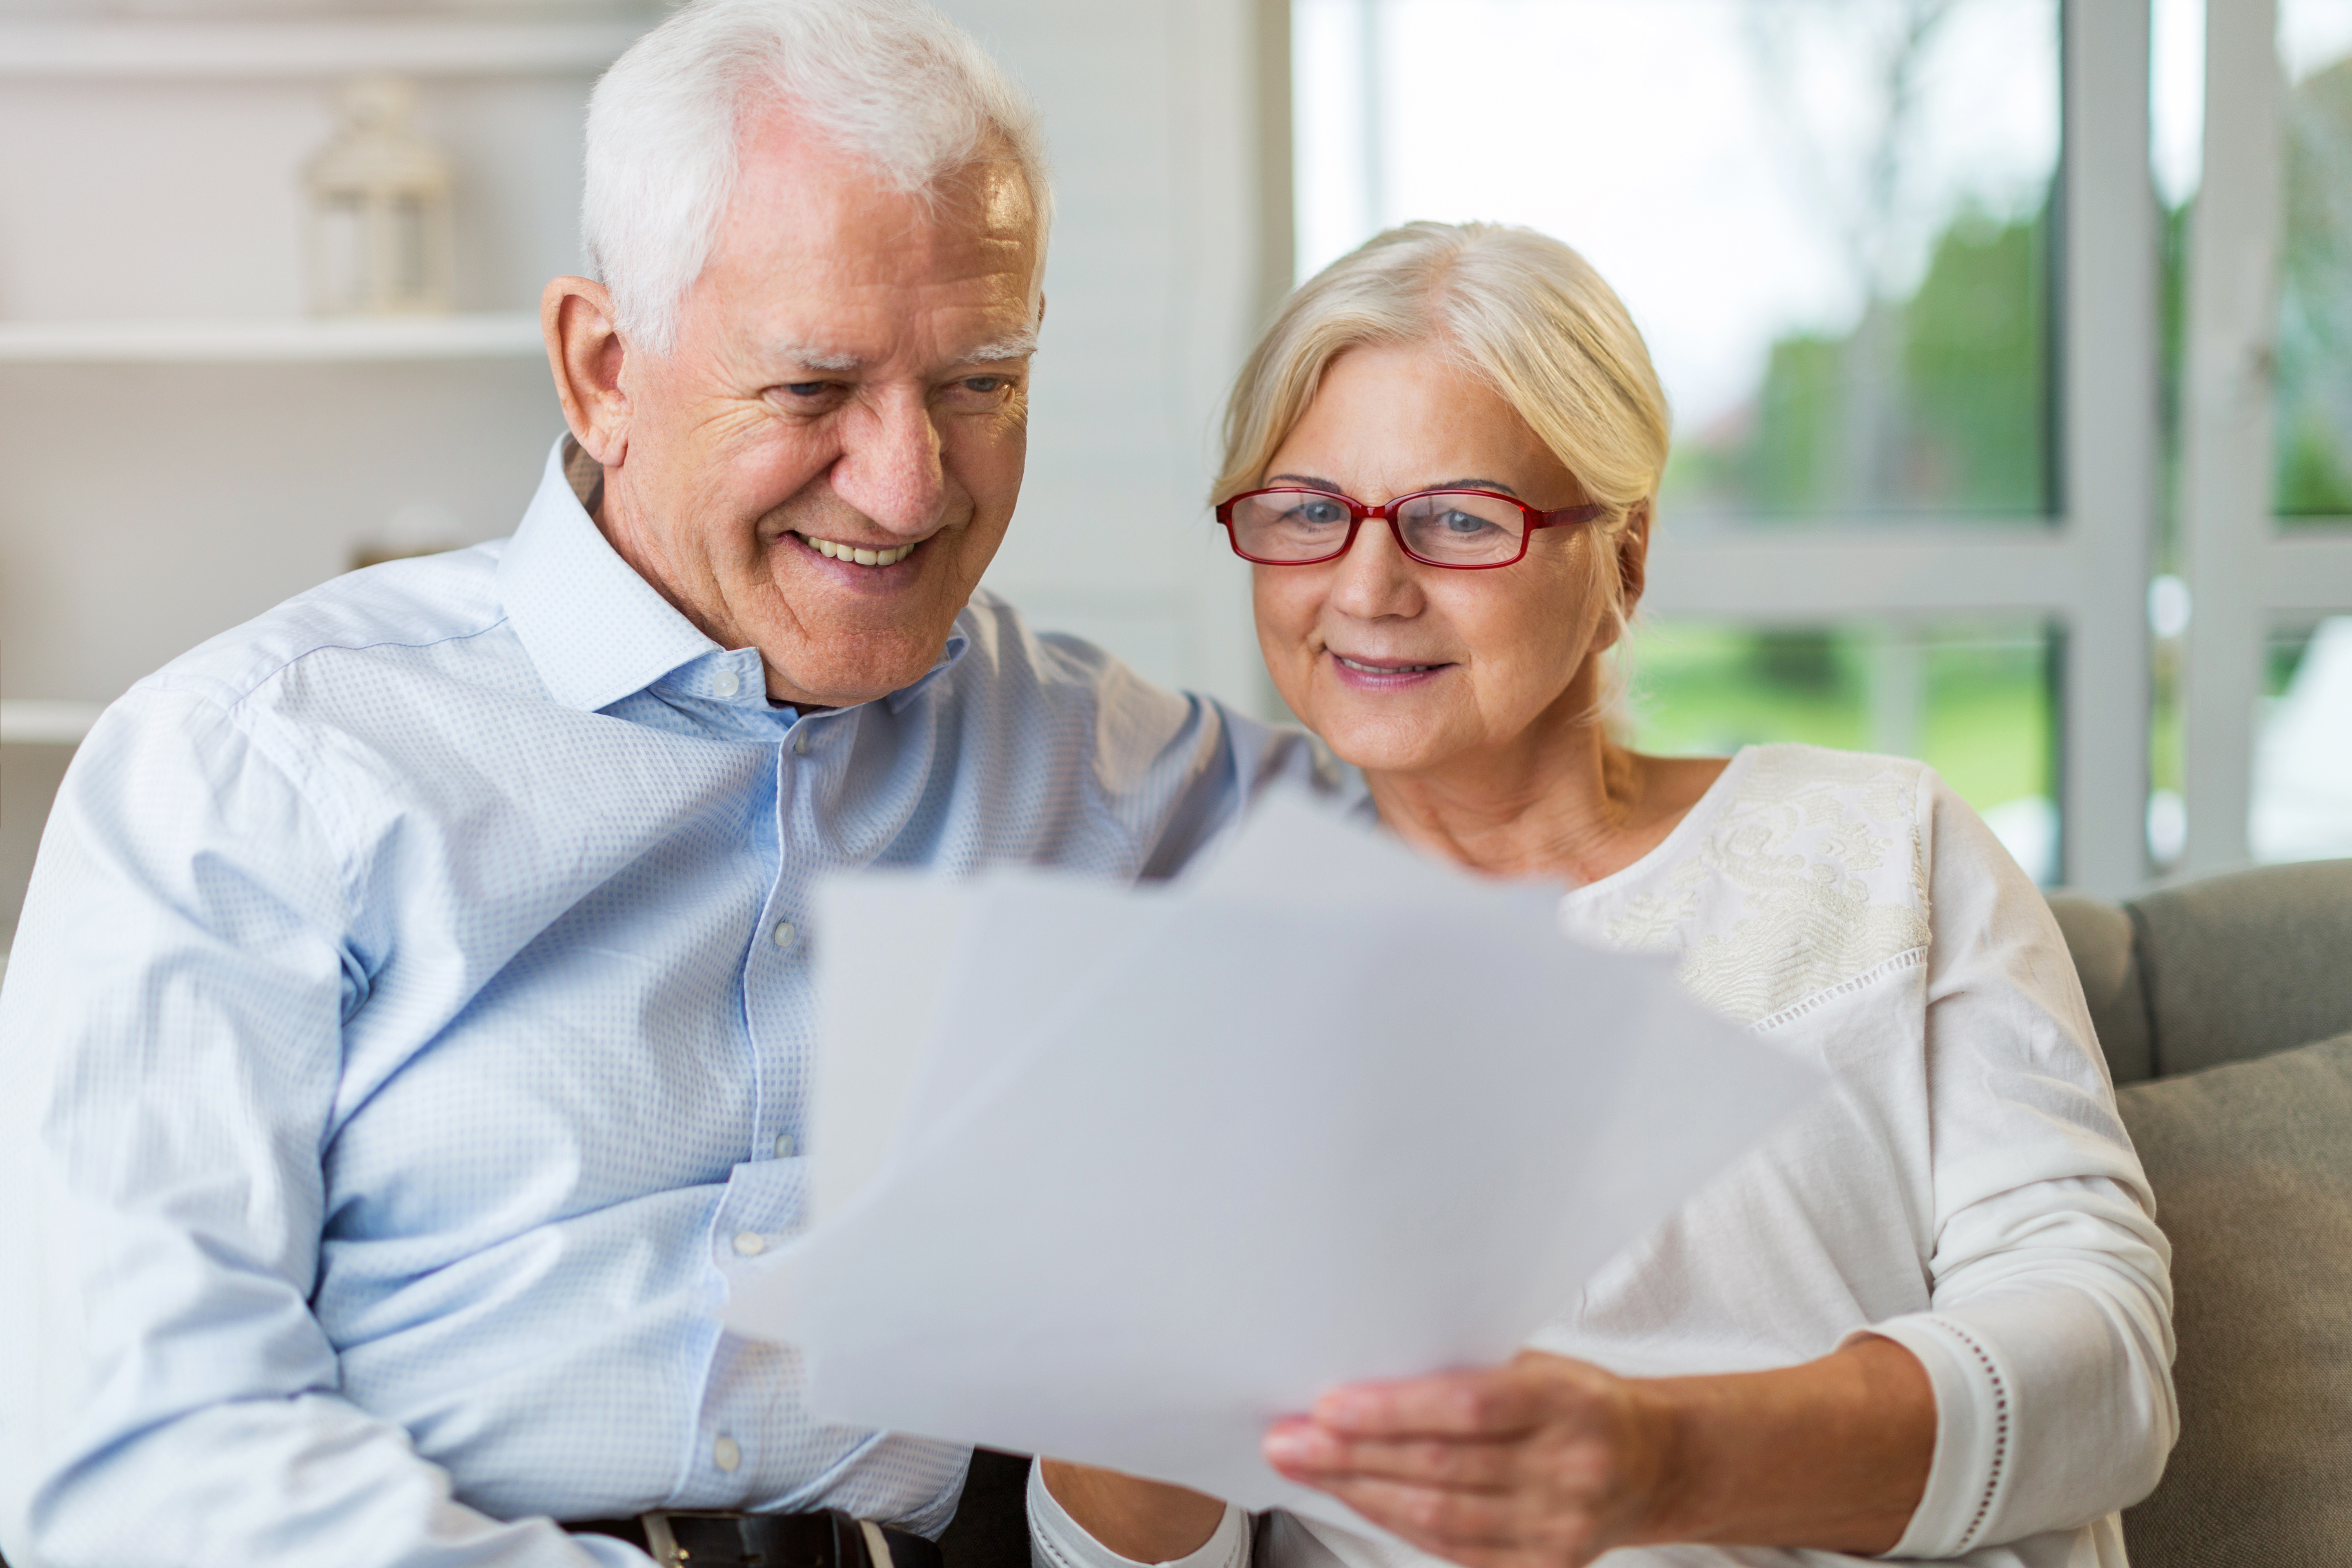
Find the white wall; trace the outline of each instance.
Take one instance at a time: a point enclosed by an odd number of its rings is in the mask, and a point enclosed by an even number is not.
[[[468,542],[509,531],[561,422],[543,363],[528,357],[364,364],[0,364],[0,697],[104,701],[188,647],[345,569],[359,548],[405,532],[409,542]],[[0,321],[292,317],[306,310],[300,166],[331,132],[334,77],[259,73],[190,79],[92,72],[47,80],[29,70],[0,78],[0,144],[29,153],[0,159]],[[457,304],[466,311],[533,309],[546,277],[580,267],[574,229],[581,121],[590,69],[424,79],[418,128],[451,151],[458,165]]]
[[[1079,632],[1118,650],[1158,679],[1206,689],[1254,709],[1270,702],[1249,622],[1246,572],[1209,518],[1204,497],[1214,470],[1214,434],[1229,380],[1250,344],[1261,305],[1254,0],[952,0],[944,7],[980,35],[1039,99],[1048,127],[1061,214],[1049,264],[1047,316],[1037,364],[1029,476],[1013,531],[987,582],[1044,623]]]

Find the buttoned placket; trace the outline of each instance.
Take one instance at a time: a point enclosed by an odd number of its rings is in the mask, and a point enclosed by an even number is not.
[[[772,830],[778,848],[770,890],[742,978],[744,1013],[759,1078],[753,1144],[755,1158],[792,1159],[800,1153],[799,1120],[804,1109],[805,1085],[772,1083],[767,1069],[792,1048],[791,1024],[777,1016],[783,998],[796,995],[805,1002],[814,993],[812,935],[807,923],[807,902],[812,892],[808,867],[795,867],[789,845],[794,799],[823,767],[812,736],[822,723],[840,721],[835,712],[816,714],[794,713],[775,749]]]
[[[722,1269],[753,1262],[768,1253],[796,1227],[802,1203],[799,1125],[804,1093],[793,1067],[806,1048],[812,1006],[807,869],[793,854],[788,832],[798,771],[808,768],[810,716],[769,707],[762,677],[739,649],[680,675],[680,694],[723,706],[738,735],[767,745],[770,795],[758,849],[767,857],[767,887],[744,944],[738,982],[745,1054],[751,1081],[747,1142],[719,1201],[709,1240],[712,1262]],[[732,1506],[736,1489],[766,1485],[763,1411],[757,1399],[745,1404],[745,1389],[764,1384],[729,1377],[724,1370],[761,1347],[728,1339],[715,1343],[698,1404],[697,1424],[702,1480],[688,1489],[698,1506]]]

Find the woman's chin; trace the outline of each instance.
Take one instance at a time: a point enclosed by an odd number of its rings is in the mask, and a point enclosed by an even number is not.
[[[1319,711],[1301,716],[1339,759],[1369,773],[1397,773],[1423,772],[1439,765],[1464,749],[1460,736],[1449,733],[1435,715],[1351,712],[1352,703],[1318,704]]]

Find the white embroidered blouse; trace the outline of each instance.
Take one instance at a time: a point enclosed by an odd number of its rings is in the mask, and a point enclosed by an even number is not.
[[[1903,760],[1780,744],[1743,750],[1663,844],[1631,867],[1564,897],[1563,929],[1604,947],[1679,953],[1683,983],[1700,999],[1827,1069],[1833,1094],[1696,1195],[1675,1217],[1602,1271],[1530,1344],[1633,1376],[1718,1373],[1780,1367],[1822,1356],[1865,1329],[1906,1344],[1930,1373],[1939,1420],[1927,1491],[1892,1558],[1961,1560],[1986,1568],[2109,1568],[2126,1562],[2117,1510],[2151,1489],[2176,1434],[2168,1246],[2153,1222],[2153,1200],[2120,1120],[2068,952],[2042,897],[1974,813],[1927,767]],[[1434,1560],[1387,1540],[1276,1514],[1258,1531],[1255,1552],[1290,1568],[1434,1568]],[[1612,1568],[1830,1565],[1855,1560],[1814,1551],[1678,1547],[1625,1550],[1603,1559]],[[1032,1476],[1030,1505],[1038,1568],[1117,1568],[1123,1562],[1085,1534]],[[1242,1568],[1253,1550],[1246,1518],[1232,1509],[1217,1534],[1183,1568]]]

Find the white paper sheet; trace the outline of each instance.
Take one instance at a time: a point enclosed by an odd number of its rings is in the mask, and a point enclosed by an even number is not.
[[[1589,952],[1555,932],[1556,893],[1476,882],[1288,800],[1262,809],[1217,863],[1175,889],[1128,892],[1032,874],[950,888],[890,879],[826,899],[824,940],[860,952],[884,921],[950,931],[934,997],[829,1002],[814,1173],[823,1217],[771,1258],[732,1271],[729,1325],[803,1348],[811,1410],[821,1418],[983,1443],[1181,1481],[1240,1503],[1346,1517],[1338,1504],[1286,1483],[1257,1457],[1265,1424],[1337,1383],[1502,1361],[1600,1266],[1816,1091],[1819,1077],[1682,997],[1663,963]]]

